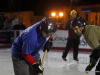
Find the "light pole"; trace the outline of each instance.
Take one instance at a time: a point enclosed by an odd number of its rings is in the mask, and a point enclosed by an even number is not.
[[[70,11],[72,11],[72,1],[74,0],[70,0]],[[71,20],[71,15],[70,18]]]
[[[72,9],[72,1],[74,0],[70,0],[70,12]]]

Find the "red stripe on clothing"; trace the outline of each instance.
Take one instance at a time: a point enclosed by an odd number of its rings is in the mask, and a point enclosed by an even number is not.
[[[27,55],[23,52],[23,49],[22,51],[22,55],[27,62],[31,65],[37,61],[32,57],[32,55],[31,54]]]
[[[53,38],[51,33],[50,38]]]

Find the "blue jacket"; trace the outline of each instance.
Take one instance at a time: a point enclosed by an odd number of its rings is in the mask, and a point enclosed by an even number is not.
[[[43,36],[42,37],[41,31],[39,26],[40,24],[40,22],[37,23],[29,27],[22,32],[22,34],[17,37],[14,41],[12,45],[11,52],[12,55],[15,56],[22,57],[22,49],[23,51],[26,55],[31,54],[33,58],[34,58],[39,55],[39,52],[40,50],[45,44],[49,38],[50,37],[46,38]]]

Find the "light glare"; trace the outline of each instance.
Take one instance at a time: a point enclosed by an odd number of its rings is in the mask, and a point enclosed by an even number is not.
[[[63,16],[63,13],[59,13],[59,16]]]
[[[52,16],[55,16],[57,14],[53,13],[52,12]]]

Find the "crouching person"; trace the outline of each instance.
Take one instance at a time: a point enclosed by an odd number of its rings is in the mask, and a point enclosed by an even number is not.
[[[42,20],[35,24],[29,27],[22,32],[22,34],[17,37],[14,41],[12,45],[11,51],[13,66],[15,75],[38,75],[38,73],[43,73],[43,69],[40,67],[41,61],[39,52],[40,50],[45,44],[48,40],[51,34],[54,34],[56,31],[56,24],[53,18],[49,17],[44,17]]]

